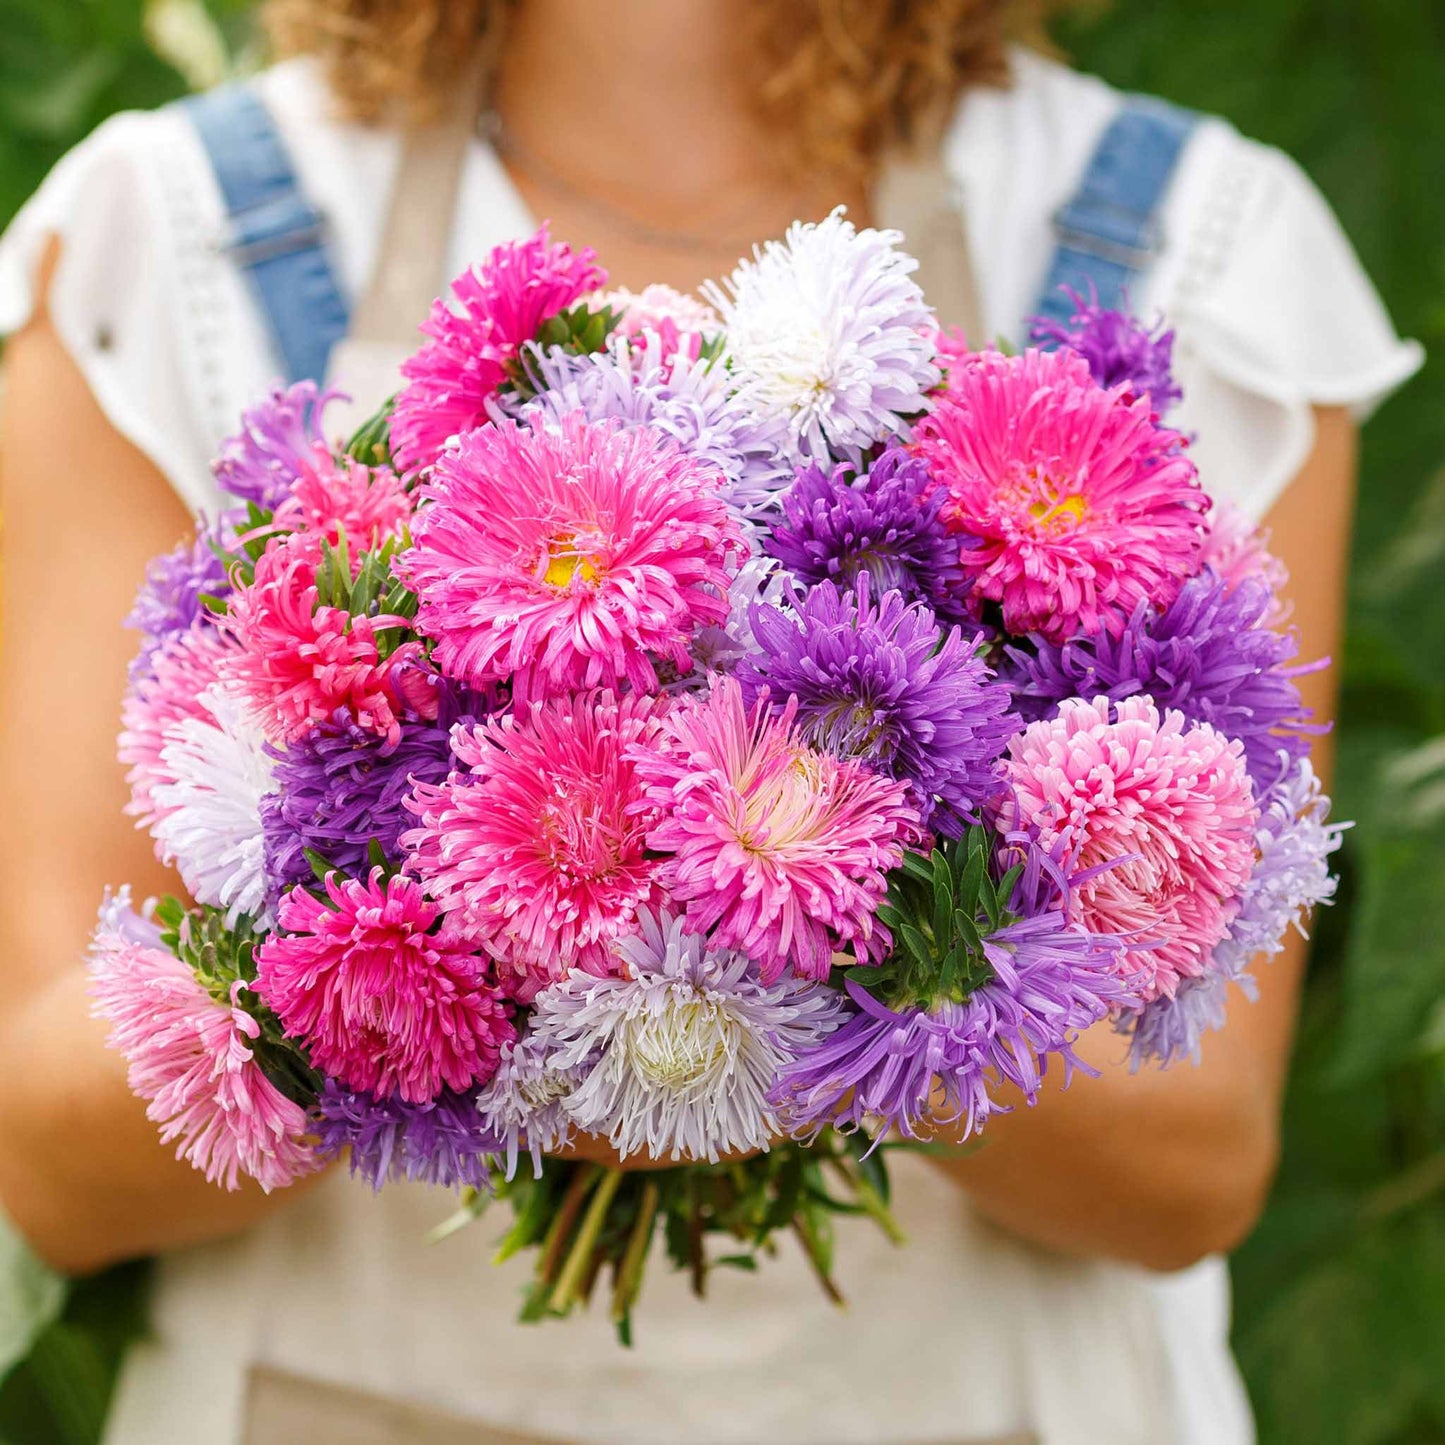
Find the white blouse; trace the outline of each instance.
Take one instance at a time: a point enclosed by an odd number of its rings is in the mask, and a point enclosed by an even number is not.
[[[911,1242],[900,1251],[852,1220],[839,1223],[838,1276],[851,1305],[844,1313],[825,1302],[800,1257],[785,1247],[756,1277],[721,1271],[702,1305],[658,1260],[650,1275],[631,1352],[615,1346],[604,1312],[533,1328],[512,1323],[528,1262],[491,1266],[492,1220],[431,1246],[422,1237],[450,1208],[449,1195],[419,1187],[389,1187],[377,1197],[338,1172],[240,1239],[174,1254],[160,1265],[153,1338],[129,1360],[107,1438],[110,1445],[242,1445],[248,1370],[263,1366],[405,1400],[547,1439],[637,1445],[786,1445],[975,1441],[1031,1429],[1045,1445],[1242,1445],[1253,1438],[1246,1399],[1228,1352],[1228,1277],[1220,1260],[1168,1277],[1109,1262],[1065,1259],[1019,1241],[979,1219],[963,1194],[925,1161],[905,1156],[896,1164],[896,1208]],[[1144,314],[1160,309],[1176,329],[1182,429],[1199,433],[1195,453],[1206,487],[1262,517],[1310,452],[1313,404],[1346,404],[1362,416],[1421,364],[1420,347],[1400,340],[1336,221],[1313,185],[1287,157],[1209,119],[1190,143],[1165,203],[1165,252],[1136,297]],[[160,467],[192,509],[214,511],[220,502],[207,465],[217,443],[278,370],[244,281],[218,248],[224,208],[204,154],[184,117],[167,112],[116,116],[62,161],[0,242],[0,335],[23,325],[33,307],[36,262],[50,234],[64,241],[51,301],[54,323],[110,420]],[[1072,192],[1120,97],[1105,84],[1021,51],[1012,89],[967,95],[947,136],[946,161],[961,190],[988,331],[1018,339],[1053,250],[1049,216]],[[372,268],[398,148],[396,133],[336,123],[313,66],[291,61],[259,77],[310,197],[327,214],[342,280],[359,295]],[[468,154],[450,247],[453,271],[534,224],[496,155],[478,140]]]

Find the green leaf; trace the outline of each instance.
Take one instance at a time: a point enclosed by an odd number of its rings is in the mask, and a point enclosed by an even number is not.
[[[66,1281],[40,1261],[10,1224],[0,1216],[0,1380],[4,1379],[30,1349],[37,1336],[59,1316],[68,1292]]]

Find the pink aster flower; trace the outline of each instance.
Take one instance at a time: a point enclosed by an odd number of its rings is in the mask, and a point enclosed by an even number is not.
[[[240,646],[222,665],[223,676],[235,682],[258,713],[269,736],[280,743],[295,740],[345,706],[359,725],[392,741],[399,737],[401,704],[394,679],[420,652],[420,644],[408,644],[383,661],[379,654],[376,633],[389,626],[407,625],[402,618],[354,616],[341,608],[318,605],[316,574],[318,553],[314,537],[306,533],[276,538],[256,563],[253,583],[236,591],[223,624]]]
[[[242,1008],[215,1002],[181,960],[164,948],[128,939],[117,925],[103,916],[91,948],[90,981],[94,1014],[111,1022],[110,1043],[128,1057],[128,1084],[136,1095],[149,1101],[147,1115],[159,1125],[163,1142],[178,1141],[177,1155],[205,1174],[208,1181],[235,1190],[241,1173],[254,1177],[266,1192],[288,1184],[319,1167],[306,1138],[309,1128],[304,1110],[274,1087],[256,1062],[252,1047],[260,1026]]]
[[[233,644],[210,621],[203,619],[165,641],[153,656],[150,675],[137,678],[124,699],[118,749],[119,761],[128,768],[126,777],[132,796],[125,810],[137,818],[137,826],[152,828],[171,810],[157,802],[154,789],[176,782],[174,769],[162,761],[162,752],[170,738],[171,729],[185,719],[211,720],[201,696],[217,681],[223,660],[236,652]]]
[[[605,292],[599,300],[618,315],[617,332],[629,337],[640,337],[644,331],[656,333],[660,343],[660,354],[664,359],[680,352],[693,359],[699,357],[703,340],[721,333],[724,325],[714,309],[696,297],[660,283],[654,283],[635,293],[623,287]]]
[[[1147,397],[1133,399],[1126,386],[1105,390],[1095,384],[1085,360],[1072,351],[1029,351],[1018,357],[990,351],[949,360],[948,385],[915,430],[916,444],[950,499],[946,514],[956,529],[978,540],[960,553],[974,599],[1001,603],[1004,627],[1013,634],[1037,632],[1056,644],[1081,633],[1118,632],[1140,600],[1167,606],[1183,580],[1198,570],[1205,500],[1180,434],[1158,425]]]
[[[519,700],[597,686],[657,690],[654,654],[684,673],[691,667],[687,645],[697,629],[726,620],[729,576],[746,547],[720,493],[722,475],[659,434],[571,414],[555,429],[528,430],[509,421],[471,433],[441,458],[423,490],[430,503],[416,517],[413,547],[398,560],[398,569],[420,596],[417,630],[436,639],[435,660],[444,672],[477,687],[510,677]]]
[[[491,1077],[498,1065],[501,1046],[515,1039],[510,1006],[485,979],[485,964],[445,921],[434,929],[440,914],[415,880],[398,874],[384,880],[378,868],[366,882],[329,874],[325,901],[298,887],[284,896],[277,915],[282,930],[258,948],[256,989],[282,1021],[288,1036],[302,1040],[313,1064],[348,1088],[418,1104],[434,1100],[444,1088],[462,1091]]]
[[[370,468],[349,458],[338,461],[323,444],[316,444],[274,515],[275,526],[284,530],[314,532],[336,546],[344,533],[351,556],[378,547],[389,537],[399,536],[411,517],[411,500],[397,475],[388,467]]]
[[[1236,914],[1255,861],[1255,831],[1258,815],[1241,745],[1205,724],[1187,725],[1182,713],[1171,710],[1161,715],[1149,698],[1135,695],[1111,705],[1107,697],[1065,700],[1054,716],[1032,724],[1010,743],[1008,767],[1021,820],[1036,827],[1046,849],[1059,845],[1080,870],[1113,863],[1073,890],[1074,919],[1092,932],[1123,935],[1140,941],[1122,954],[1122,967],[1144,1000],[1173,995],[1181,980],[1200,976]]]
[[[1229,502],[1217,500],[1208,515],[1208,529],[1200,559],[1201,566],[1210,568],[1226,585],[1228,592],[1233,593],[1243,581],[1254,578],[1263,582],[1270,588],[1271,602],[1258,621],[1261,627],[1278,630],[1287,622],[1290,609],[1282,597],[1290,576],[1283,562],[1268,551],[1269,533],[1254,524],[1241,508]]]
[[[487,420],[486,404],[508,376],[508,370],[523,344],[533,339],[544,321],[569,307],[608,279],[590,248],[574,254],[566,244],[550,242],[546,225],[530,238],[497,246],[482,263],[460,275],[452,285],[455,307],[446,297],[437,300],[421,329],[430,339],[401,369],[408,383],[397,399],[391,425],[392,451],[405,471],[432,464],[451,438],[467,433]]]
[[[496,956],[513,992],[523,998],[575,967],[604,977],[617,967],[609,945],[633,927],[639,908],[660,902],[655,863],[648,855],[644,837],[657,814],[647,805],[633,752],[656,737],[664,702],[634,694],[618,701],[607,692],[535,703],[521,713],[453,729],[452,750],[468,772],[455,774],[440,787],[417,783],[411,807],[421,824],[402,838],[411,853],[410,866],[454,921]]]
[[[904,785],[805,745],[795,728],[796,699],[774,715],[765,689],[750,712],[734,679],[722,677],[704,700],[681,702],[667,715],[656,747],[637,750],[637,765],[660,818],[647,834],[648,847],[666,856],[659,867],[660,882],[674,901],[685,906],[688,930],[709,935],[714,946],[741,950],[760,964],[762,980],[770,985],[790,969],[798,976],[822,979],[829,973],[832,953],[847,945],[862,961],[880,957],[891,940],[873,915],[885,892],[885,874],[901,862],[904,846],[917,835],[919,819]]]

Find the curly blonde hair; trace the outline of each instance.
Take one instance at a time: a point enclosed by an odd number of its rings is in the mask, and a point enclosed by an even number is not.
[[[756,101],[760,111],[792,145],[792,160],[800,167],[821,168],[843,177],[866,180],[883,149],[923,141],[944,122],[963,87],[1007,83],[1007,43],[1016,38],[1037,38],[1050,0],[745,0],[757,55]],[[268,0],[263,13],[270,40],[280,54],[310,53],[320,57],[345,114],[371,122],[395,115],[428,118],[487,38],[494,54],[514,0]]]

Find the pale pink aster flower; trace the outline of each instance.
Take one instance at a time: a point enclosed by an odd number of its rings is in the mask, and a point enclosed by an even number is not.
[[[720,494],[722,476],[662,436],[572,414],[555,429],[530,431],[508,421],[471,433],[441,458],[423,489],[429,503],[416,516],[413,547],[398,559],[398,569],[420,597],[416,629],[436,639],[435,660],[444,672],[476,687],[509,677],[520,701],[595,686],[657,690],[654,655],[683,672],[691,666],[687,647],[696,629],[726,620],[729,577],[746,546]]]
[[[400,537],[411,517],[411,499],[396,474],[388,467],[371,468],[349,458],[338,461],[323,444],[317,443],[302,464],[300,472],[274,514],[274,523],[280,530],[313,532],[337,547],[343,533],[353,562],[362,551],[379,548],[389,537]]]
[[[89,971],[94,1014],[110,1021],[110,1043],[127,1057],[129,1088],[148,1103],[147,1116],[159,1125],[163,1142],[178,1141],[177,1155],[202,1172],[208,1181],[235,1190],[242,1172],[257,1180],[266,1192],[288,1184],[319,1167],[307,1140],[309,1129],[304,1110],[270,1083],[255,1060],[252,1045],[260,1026],[240,1006],[220,1004],[205,991],[187,965],[166,949],[133,941],[104,916],[92,944]]]
[[[949,495],[946,518],[971,540],[959,555],[974,600],[1001,603],[1004,627],[1012,634],[1039,633],[1054,643],[1102,629],[1117,635],[1140,600],[1160,607],[1169,604],[1184,579],[1198,571],[1206,500],[1180,434],[1158,425],[1147,397],[1135,398],[1125,385],[1106,391],[1095,384],[1086,359],[1070,351],[1029,351],[1017,357],[990,351],[950,359],[947,386],[915,429],[915,445]]]
[[[545,225],[529,239],[502,244],[452,283],[452,299],[438,298],[421,330],[431,339],[401,367],[408,384],[397,398],[389,433],[394,454],[404,471],[431,465],[451,438],[467,433],[487,421],[487,403],[506,379],[521,347],[536,337],[541,324],[607,282],[591,248],[575,253],[563,243],[551,243]]]
[[[1072,919],[1093,932],[1122,935],[1139,941],[1121,954],[1121,966],[1144,1000],[1173,995],[1182,980],[1201,976],[1236,915],[1255,860],[1255,829],[1259,818],[1241,744],[1205,724],[1187,725],[1182,713],[1171,710],[1161,715],[1149,698],[1135,695],[1112,704],[1107,697],[1065,700],[1055,715],[1032,724],[1010,742],[1008,768],[1020,820],[1037,828],[1044,848],[1061,847],[1080,871],[1113,863],[1072,890]]]
[[[794,726],[796,699],[775,715],[765,689],[750,712],[734,679],[720,677],[705,700],[678,702],[666,717],[656,745],[637,750],[637,766],[660,818],[647,834],[648,847],[666,856],[659,867],[660,882],[675,903],[684,906],[687,929],[708,936],[715,947],[741,950],[760,964],[763,983],[771,984],[788,971],[807,978],[826,978],[834,951],[850,946],[861,961],[882,957],[891,939],[873,915],[885,892],[885,874],[902,861],[904,846],[917,836],[919,818],[904,785],[805,745]]]
[[[1263,582],[1270,588],[1271,600],[1258,625],[1270,629],[1279,629],[1288,621],[1290,609],[1283,596],[1290,576],[1285,564],[1268,550],[1269,533],[1255,524],[1237,505],[1217,499],[1207,516],[1208,526],[1199,565],[1212,569],[1231,593],[1244,581],[1254,578]]]
[[[325,900],[300,887],[286,894],[277,911],[281,929],[257,949],[256,991],[280,1018],[288,1036],[301,1040],[313,1065],[349,1088],[418,1104],[433,1100],[445,1088],[462,1091],[491,1077],[497,1068],[501,1046],[515,1038],[510,1006],[486,980],[484,962],[443,918],[415,880],[399,874],[384,879],[379,868],[364,882],[331,873],[325,882]]]
[[[636,294],[625,288],[615,288],[601,294],[600,304],[610,307],[617,317],[617,333],[630,338],[651,330],[658,337],[664,358],[680,352],[695,360],[700,354],[701,343],[723,331],[723,323],[715,310],[697,297],[660,283],[652,283]]]
[[[633,752],[656,737],[663,702],[633,694],[619,701],[606,693],[558,699],[476,725],[457,724],[452,733],[453,752],[465,768],[439,787],[418,783],[410,807],[421,825],[403,836],[412,870],[455,922],[496,957],[512,991],[524,999],[574,966],[601,975],[616,969],[611,942],[632,929],[638,908],[660,901],[655,862],[647,854],[645,835],[656,814],[646,803]]]
[[[117,757],[128,768],[126,779],[132,794],[125,812],[135,816],[139,827],[153,828],[167,810],[156,801],[155,788],[175,780],[171,771],[161,760],[170,729],[185,718],[207,718],[202,696],[218,678],[222,661],[236,651],[234,645],[209,620],[203,619],[165,641],[153,656],[150,673],[136,678],[124,699]]]
[[[354,616],[339,607],[319,606],[315,574],[319,558],[317,538],[304,533],[274,539],[256,564],[253,583],[236,590],[223,624],[240,646],[222,664],[222,675],[244,692],[273,741],[287,742],[301,736],[345,706],[359,726],[393,741],[400,735],[400,704],[394,679],[421,648],[401,648],[383,663],[375,635],[386,627],[409,625],[402,618]]]

